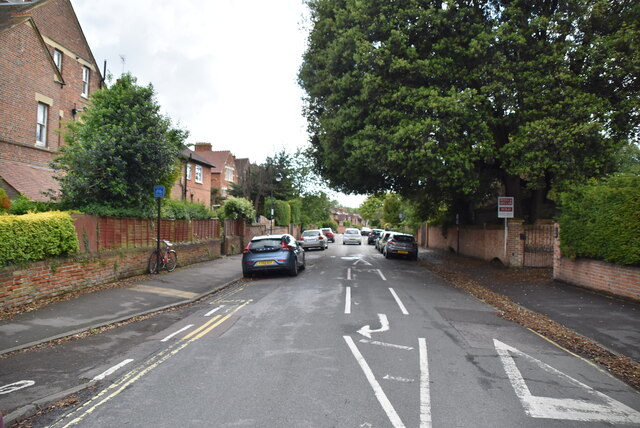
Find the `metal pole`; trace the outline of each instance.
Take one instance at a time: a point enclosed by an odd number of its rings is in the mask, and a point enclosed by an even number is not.
[[[274,213],[273,204],[273,186],[271,191],[270,208],[270,234],[272,234],[273,224],[273,217]]]
[[[157,199],[158,203],[157,212],[158,216],[157,219],[157,253],[158,257],[157,261],[159,264],[160,244],[160,232],[161,212],[161,199],[163,198],[158,197]]]

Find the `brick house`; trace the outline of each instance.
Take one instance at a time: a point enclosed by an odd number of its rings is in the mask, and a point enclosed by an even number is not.
[[[212,176],[211,171],[214,167],[214,165],[192,150],[184,149],[181,155],[181,160],[183,164],[181,171],[181,176],[172,187],[170,198],[173,200],[194,202],[201,203],[210,208],[211,206],[211,182]]]
[[[228,197],[228,193],[233,183],[238,183],[238,175],[236,167],[236,160],[234,155],[228,150],[220,151],[213,151],[210,143],[199,142],[195,146],[195,152],[206,160],[214,165],[211,171],[211,189],[218,189],[218,196],[224,199]],[[213,206],[217,205],[216,201],[212,201]]]
[[[87,104],[89,95],[101,87],[102,77],[73,8],[69,0],[38,0],[10,3],[0,0],[0,185],[12,199],[21,194],[35,200],[48,200],[43,191],[60,189],[53,177],[53,171],[48,165],[63,142],[59,133],[64,121],[74,120]]]

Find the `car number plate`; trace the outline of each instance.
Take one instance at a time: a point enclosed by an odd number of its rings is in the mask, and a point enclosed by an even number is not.
[[[255,264],[258,265],[271,265],[275,264],[275,261],[271,260],[267,260],[269,261],[259,261]]]
[[[398,254],[408,254],[408,251],[398,251]]]

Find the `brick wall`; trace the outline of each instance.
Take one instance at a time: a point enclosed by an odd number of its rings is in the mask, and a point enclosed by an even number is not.
[[[587,259],[579,259],[573,260],[563,257],[560,248],[559,232],[555,234],[553,276],[554,278],[568,283],[633,299],[640,300],[640,268],[638,267],[616,265],[602,261]]]
[[[30,303],[37,300],[91,287],[129,277],[146,273],[152,248],[133,248],[99,253],[94,255],[86,254],[70,257],[65,257],[32,263],[26,266],[11,266],[0,269],[0,307],[6,308]],[[219,238],[205,241],[175,244],[174,248],[178,255],[178,266],[180,267],[217,258],[221,255],[220,251],[221,247]]]

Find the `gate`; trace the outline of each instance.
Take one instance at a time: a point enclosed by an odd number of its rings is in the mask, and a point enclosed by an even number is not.
[[[549,267],[553,266],[554,236],[554,225],[551,223],[542,223],[544,224],[526,225],[524,227],[525,233],[524,248],[523,265],[530,267]]]

